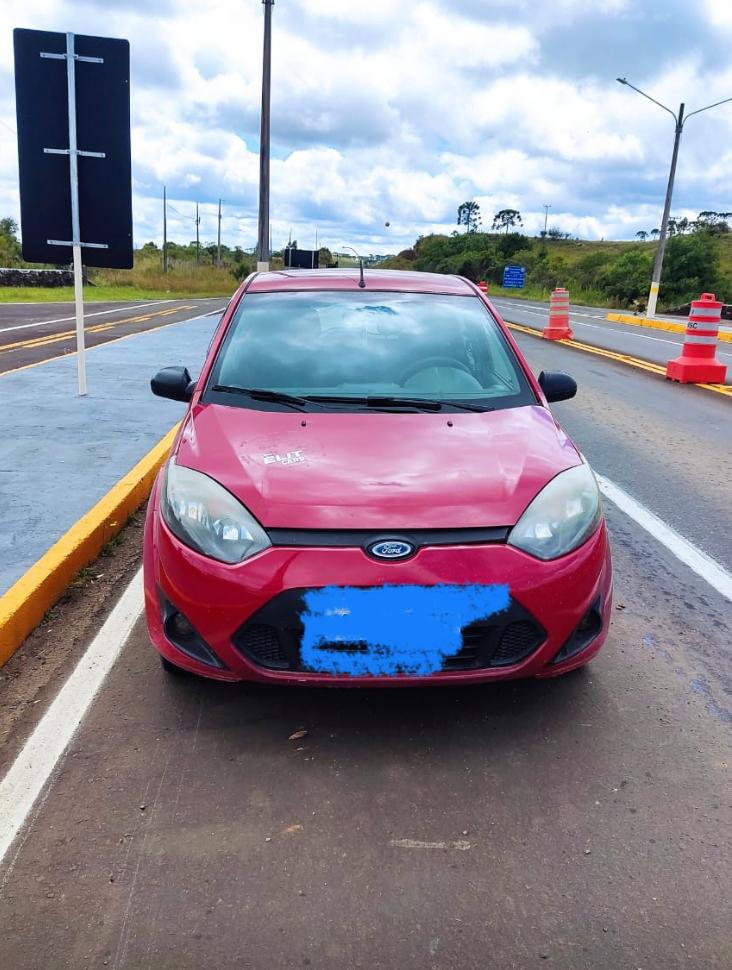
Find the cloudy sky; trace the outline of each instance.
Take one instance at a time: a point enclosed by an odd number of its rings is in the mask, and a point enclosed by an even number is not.
[[[683,99],[687,112],[732,95],[732,2],[728,0],[289,0],[277,0],[274,9],[272,125],[272,217],[275,248],[292,236],[303,246],[312,245],[317,228],[320,243],[335,249],[346,243],[367,252],[393,252],[411,243],[421,233],[454,230],[458,204],[473,197],[480,203],[485,226],[500,207],[519,208],[529,233],[543,228],[544,203],[551,204],[549,225],[588,238],[626,238],[659,225],[673,136],[672,117],[614,80],[621,75],[675,110]],[[217,199],[224,197],[223,240],[247,248],[256,244],[262,21],[262,0],[48,0],[0,1],[0,215],[18,215],[12,44],[12,26],[122,37],[131,41],[135,244],[162,237],[162,185],[168,186],[170,236],[183,242],[194,238],[194,202],[201,203],[202,238],[215,239]],[[693,217],[700,209],[732,210],[732,103],[691,119],[683,137],[673,213]]]

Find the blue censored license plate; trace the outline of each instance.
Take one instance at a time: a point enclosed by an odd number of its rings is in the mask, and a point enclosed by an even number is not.
[[[343,676],[394,676],[398,674],[427,676],[440,670],[446,658],[458,652],[462,645],[462,628],[476,621],[486,619],[510,607],[509,585],[440,585],[429,587],[414,585],[397,585],[369,588],[331,587],[305,592],[301,620],[304,628],[300,653],[302,666],[311,671]]]

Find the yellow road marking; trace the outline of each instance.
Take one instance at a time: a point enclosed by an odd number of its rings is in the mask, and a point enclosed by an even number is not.
[[[661,376],[665,378],[666,368],[662,366],[628,355],[619,353],[574,340],[563,339],[551,342],[568,346],[568,347],[597,355]],[[728,397],[732,397],[732,386],[712,384],[696,384],[696,386]],[[543,338],[542,331],[505,320],[508,327],[535,337]]]
[[[85,334],[94,334],[104,332],[123,325],[147,321],[156,316],[165,316],[185,310],[196,309],[196,305],[190,305],[165,310],[95,325],[85,328]],[[61,333],[32,338],[8,344],[0,345],[0,353],[5,353],[14,350],[25,349],[43,346],[75,337],[76,331],[70,330]]]
[[[637,317],[633,315],[610,312],[607,315],[607,320],[611,322],[659,330],[681,334],[686,334],[686,325],[667,322],[644,317]],[[717,335],[719,340],[725,342],[732,342],[732,333],[721,332]]]
[[[5,370],[0,372],[0,379],[7,375],[12,374],[29,369],[41,366],[52,361],[76,355],[77,351],[74,349],[27,364]],[[135,337],[138,333],[132,332],[86,348],[87,352]],[[180,320],[162,324],[157,330],[173,327],[189,321],[190,318],[185,320]]]
[[[0,667],[8,660],[42,619],[47,610],[54,605],[80,570],[96,558],[106,543],[123,528],[128,518],[148,497],[156,474],[168,455],[177,431],[177,425],[152,449],[88,512],[73,526],[6,592],[0,598]]]

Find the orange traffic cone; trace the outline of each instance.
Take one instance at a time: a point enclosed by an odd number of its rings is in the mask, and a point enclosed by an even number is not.
[[[549,323],[543,332],[543,337],[550,340],[573,339],[573,333],[570,327],[569,316],[569,292],[564,288],[555,288],[550,295]]]
[[[726,365],[718,360],[715,354],[721,315],[722,303],[716,300],[714,294],[703,293],[698,301],[692,301],[681,356],[667,363],[666,378],[684,383],[724,383],[726,375]]]

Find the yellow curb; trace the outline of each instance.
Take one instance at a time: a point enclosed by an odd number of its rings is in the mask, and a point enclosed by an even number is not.
[[[152,449],[87,513],[58,540],[0,599],[0,666],[6,663],[68,587],[70,583],[83,567],[94,561],[106,543],[124,527],[128,518],[148,497],[157,473],[167,457],[178,429],[178,424]]]
[[[557,344],[562,344],[569,347],[617,361],[626,365],[665,377],[666,373],[666,367],[637,358],[573,340],[562,339],[550,342]],[[725,396],[732,397],[732,386],[728,385],[708,384],[696,384],[693,385]],[[504,320],[507,326],[511,329],[525,333],[543,339],[543,332],[529,327]]]
[[[682,334],[686,333],[686,324],[677,324],[645,317],[618,313],[609,312],[607,315],[607,321]],[[732,342],[732,333],[720,332],[717,339],[724,342]]]

